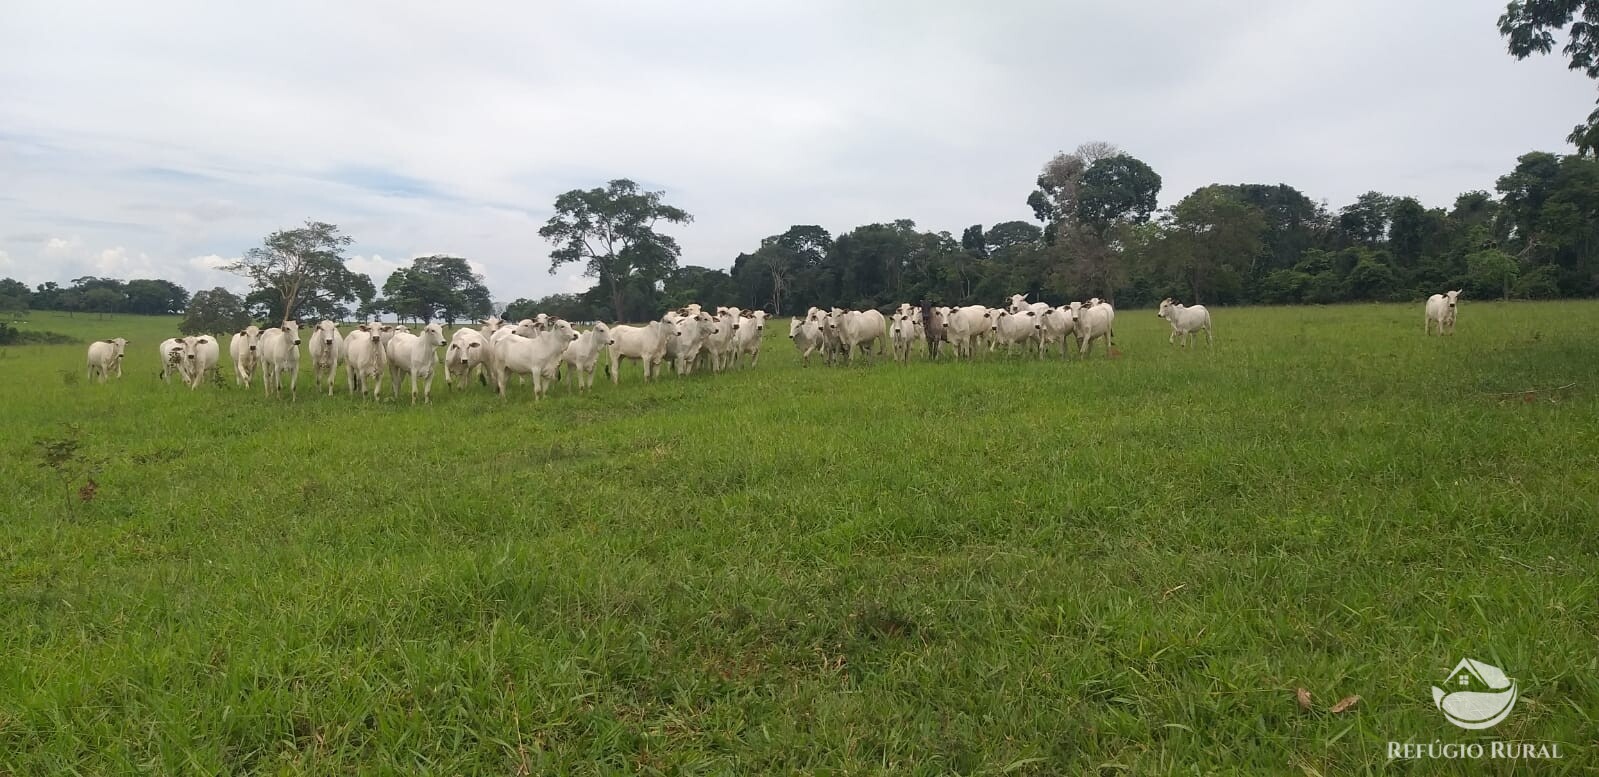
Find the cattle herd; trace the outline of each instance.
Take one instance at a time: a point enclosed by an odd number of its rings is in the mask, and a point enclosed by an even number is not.
[[[414,334],[406,325],[367,322],[342,335],[334,322],[326,320],[309,329],[292,320],[275,327],[247,326],[230,337],[229,352],[237,384],[248,389],[259,373],[267,397],[280,393],[286,380],[291,398],[296,396],[303,337],[307,337],[315,390],[335,393],[337,367],[343,362],[348,393],[377,400],[385,375],[395,398],[408,377],[412,401],[429,401],[435,367],[442,362],[445,383],[464,389],[474,378],[505,396],[512,375],[531,382],[535,398],[541,398],[566,367],[574,390],[589,390],[603,351],[612,383],[619,383],[621,360],[639,360],[646,380],[656,377],[667,360],[680,376],[699,368],[721,373],[747,359],[752,368],[758,363],[767,313],[720,306],[712,313],[693,303],[642,326],[597,324],[581,332],[567,321],[542,314],[513,324],[496,318],[456,330],[447,340],[441,324],[428,323]],[[907,362],[919,341],[931,360],[947,349],[957,359],[972,359],[981,351],[1016,350],[1041,357],[1057,342],[1063,358],[1073,343],[1079,355],[1089,356],[1096,340],[1103,340],[1107,357],[1115,351],[1114,308],[1098,298],[1056,306],[1031,301],[1018,293],[1002,308],[900,304],[887,319],[881,312],[814,308],[790,320],[789,333],[804,365],[817,353],[830,365],[890,349],[896,362]],[[164,340],[159,346],[162,381],[177,375],[193,389],[220,369],[220,337],[200,335]],[[1188,345],[1200,331],[1213,343],[1211,317],[1204,305],[1184,306],[1169,298],[1162,301],[1156,314],[1172,326],[1169,342]],[[120,377],[127,340],[117,338],[89,344],[88,378]],[[1432,295],[1425,304],[1425,333],[1453,334],[1460,290]]]

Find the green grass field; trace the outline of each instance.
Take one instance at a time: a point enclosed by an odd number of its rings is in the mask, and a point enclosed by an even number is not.
[[[453,395],[436,382],[432,407],[314,395],[307,361],[295,405],[231,387],[160,385],[155,348],[174,320],[35,316],[29,326],[87,337],[130,337],[125,378],[102,387],[84,382],[83,345],[0,348],[0,474],[10,486],[0,530],[0,774],[396,773],[1279,774],[1594,773],[1599,763],[1599,348],[1586,328],[1599,303],[1467,303],[1454,338],[1423,338],[1420,305],[1218,310],[1215,350],[1179,351],[1151,310],[1120,312],[1118,358],[802,368],[776,320],[758,369],[641,384],[636,365],[582,397],[559,385],[538,405],[524,386],[505,403],[479,387]],[[1430,690],[1466,655],[1505,668],[1523,694],[1507,721],[1486,732],[1457,730],[1434,707]],[[1386,742],[1487,742],[1495,739],[1560,743],[1563,761],[1389,763]],[[67,438],[72,423],[97,485],[91,501],[42,462],[38,440]],[[1327,708],[1349,694],[1362,699],[1339,715]],[[1300,686],[1314,694],[1313,712],[1295,705]]]

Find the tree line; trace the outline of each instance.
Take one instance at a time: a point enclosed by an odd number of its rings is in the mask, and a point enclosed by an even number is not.
[[[1286,304],[1416,300],[1446,288],[1462,288],[1475,298],[1589,297],[1599,294],[1599,162],[1589,156],[1528,152],[1496,183],[1495,190],[1462,192],[1449,207],[1427,207],[1415,198],[1370,191],[1336,210],[1287,184],[1211,184],[1195,190],[1167,209],[1157,208],[1162,179],[1148,164],[1106,143],[1089,143],[1047,161],[1024,200],[1032,218],[969,226],[956,232],[924,230],[908,219],[857,226],[836,235],[821,225],[794,225],[736,256],[728,270],[677,264],[678,247],[654,232],[655,222],[689,222],[682,211],[659,215],[663,192],[640,202],[635,184],[623,179],[583,193],[584,209],[558,209],[544,232],[561,240],[551,267],[581,259],[596,283],[588,292],[514,301],[508,314],[537,310],[575,319],[644,320],[693,300],[792,314],[812,306],[886,309],[901,302],[928,299],[944,304],[989,304],[1017,292],[1055,303],[1098,296],[1131,307],[1153,305],[1165,296],[1209,304]],[[626,235],[610,247],[591,242],[594,234]],[[625,213],[628,229],[615,229],[616,213]]]
[[[1465,191],[1447,208],[1427,207],[1414,198],[1371,191],[1334,210],[1286,184],[1208,184],[1166,209],[1156,207],[1162,179],[1148,164],[1106,143],[1090,143],[1047,160],[1024,198],[1032,218],[946,231],[921,230],[911,219],[861,225],[835,235],[820,225],[794,225],[733,258],[729,270],[680,264],[681,247],[661,226],[692,223],[692,216],[626,178],[561,195],[540,234],[554,244],[549,271],[577,262],[596,283],[586,292],[517,300],[500,308],[466,258],[444,255],[421,256],[389,276],[381,288],[347,266],[350,238],[332,224],[314,221],[273,233],[227,268],[249,280],[251,290],[241,298],[220,287],[193,295],[168,280],[84,277],[30,288],[14,279],[0,279],[0,311],[47,310],[158,314],[194,311],[194,331],[224,331],[243,321],[346,319],[388,314],[407,320],[469,321],[497,313],[516,320],[540,311],[572,320],[640,321],[693,301],[792,314],[812,306],[885,309],[904,301],[934,300],[941,304],[989,304],[1017,292],[1055,303],[1098,296],[1128,307],[1152,305],[1165,296],[1208,304],[1284,304],[1414,300],[1446,288],[1464,288],[1473,298],[1542,298],[1599,296],[1599,161],[1589,156],[1528,152],[1489,191]]]

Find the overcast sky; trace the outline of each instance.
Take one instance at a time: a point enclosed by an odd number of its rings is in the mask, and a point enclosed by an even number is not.
[[[377,281],[414,256],[448,252],[473,259],[499,301],[588,287],[576,267],[549,275],[549,246],[536,235],[559,192],[629,176],[694,214],[694,224],[676,228],[685,263],[720,267],[792,224],[820,224],[833,231],[900,217],[936,231],[1031,217],[1024,202],[1039,168],[1053,154],[1090,140],[1110,141],[1150,164],[1164,178],[1163,206],[1208,183],[1287,183],[1336,209],[1370,188],[1445,206],[1462,190],[1487,189],[1529,149],[1569,152],[1564,136],[1592,109],[1596,87],[1553,56],[1518,62],[1507,55],[1495,25],[1503,0],[1201,0],[1185,3],[885,1],[549,3],[99,2],[4,0],[0,16],[0,273],[34,283],[85,275],[172,278],[192,290],[241,283],[213,267],[306,218],[336,223],[354,238],[352,265]]]

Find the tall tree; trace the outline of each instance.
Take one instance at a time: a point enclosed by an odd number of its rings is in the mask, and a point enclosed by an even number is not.
[[[1336,224],[1338,232],[1345,240],[1345,246],[1352,243],[1371,247],[1375,247],[1381,244],[1387,235],[1393,198],[1375,191],[1369,191],[1360,195],[1355,202],[1339,210]]]
[[[540,236],[558,246],[551,253],[550,273],[554,274],[560,266],[573,262],[585,262],[585,276],[596,278],[609,294],[617,320],[623,320],[625,290],[629,280],[637,276],[651,283],[661,280],[674,268],[681,251],[675,239],[656,230],[658,222],[685,224],[692,222],[692,216],[682,209],[664,203],[665,191],[643,192],[636,183],[626,178],[609,181],[606,188],[567,191],[555,200],[555,212],[539,231]]]
[[[384,284],[385,305],[392,311],[403,316],[423,321],[439,318],[452,325],[458,320],[484,318],[492,312],[489,292],[481,275],[475,272],[466,259],[447,255],[433,255],[413,259],[411,266],[393,272]]]
[[[160,279],[135,279],[127,282],[123,288],[127,298],[124,308],[125,312],[143,315],[162,315],[182,313],[189,301],[189,293],[182,287],[169,281]]]
[[[1093,163],[1082,175],[1077,196],[1077,220],[1103,234],[1122,223],[1142,223],[1148,220],[1156,207],[1162,179],[1145,163],[1127,154],[1116,154]]]
[[[247,325],[250,319],[241,299],[224,288],[219,287],[206,291],[195,292],[184,313],[184,319],[179,325],[179,331],[184,335],[218,334],[233,332]]]
[[[0,312],[15,314],[25,313],[29,310],[32,296],[27,285],[17,280],[8,277],[0,280]]]
[[[248,278],[252,286],[252,297],[261,302],[275,315],[287,320],[304,315],[300,308],[309,299],[314,300],[315,313],[326,313],[341,307],[340,303],[357,300],[358,284],[351,283],[341,251],[354,241],[335,225],[308,220],[303,227],[275,231],[264,239],[262,246],[249,249],[241,259],[228,265],[224,269]],[[368,278],[366,288],[372,286]]]
[[[1499,30],[1507,39],[1509,52],[1519,61],[1533,54],[1548,54],[1555,44],[1554,32],[1569,28],[1569,39],[1562,51],[1568,58],[1568,68],[1582,72],[1592,79],[1599,79],[1599,0],[1512,0],[1498,20]],[[1592,154],[1599,150],[1599,108],[1595,108],[1583,123],[1576,125],[1567,139],[1583,154]]]
[[[1267,220],[1259,209],[1242,201],[1226,187],[1208,186],[1195,191],[1173,207],[1168,228],[1172,269],[1181,280],[1194,302],[1203,302],[1221,287],[1236,292],[1254,256],[1260,251]]]

